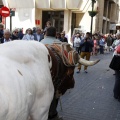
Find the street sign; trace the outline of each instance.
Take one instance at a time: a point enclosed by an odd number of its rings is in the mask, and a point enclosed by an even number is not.
[[[15,11],[10,11],[10,16],[15,16]]]
[[[0,9],[0,13],[3,17],[7,17],[10,16],[10,12],[9,8],[5,7],[3,7]]]

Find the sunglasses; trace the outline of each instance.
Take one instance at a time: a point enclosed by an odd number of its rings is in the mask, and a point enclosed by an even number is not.
[[[17,33],[19,32],[14,32]]]

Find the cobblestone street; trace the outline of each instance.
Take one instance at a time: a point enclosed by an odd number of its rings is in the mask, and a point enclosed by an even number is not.
[[[107,54],[95,56],[91,57],[91,60],[100,59],[101,61],[96,65],[88,68],[88,73],[86,74],[82,69],[80,74],[76,74],[76,70],[75,73],[75,82],[76,80],[75,88],[71,90],[66,92],[66,94],[62,97],[61,98],[63,111],[62,109],[61,111],[60,104],[58,108],[59,114],[63,116],[64,118],[64,120],[120,120],[120,103],[116,100],[113,97],[113,89],[115,78],[113,70],[109,69],[109,64],[112,57],[112,53],[109,54],[105,53]]]

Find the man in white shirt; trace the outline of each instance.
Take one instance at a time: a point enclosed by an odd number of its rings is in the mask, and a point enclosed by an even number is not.
[[[80,44],[81,42],[80,35],[81,34],[77,33],[75,38],[74,41],[74,46],[75,48],[78,53],[80,52]]]
[[[3,36],[5,36],[1,39],[1,43],[11,42],[9,41],[11,41],[10,37],[11,35],[9,30],[4,30],[4,32]]]

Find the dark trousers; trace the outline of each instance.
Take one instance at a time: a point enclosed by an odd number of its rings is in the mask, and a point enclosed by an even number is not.
[[[104,46],[101,46],[100,44],[100,54],[104,54]]]
[[[114,91],[114,96],[115,98],[119,98],[120,100],[120,71],[115,71],[115,83],[113,93]]]
[[[56,98],[55,95],[54,95],[51,105],[50,104],[49,114],[48,118],[51,119],[57,116],[58,114],[57,109],[59,98]]]
[[[80,47],[76,47],[76,50],[79,54],[80,52]]]

